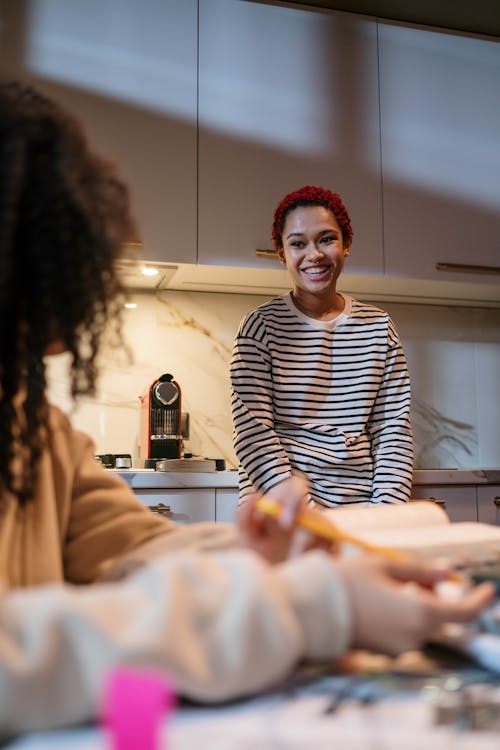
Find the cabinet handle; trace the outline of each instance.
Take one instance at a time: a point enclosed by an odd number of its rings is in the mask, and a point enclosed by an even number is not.
[[[493,500],[494,505],[498,508],[500,508],[500,498],[499,496],[495,496]]]
[[[273,249],[256,249],[255,253],[258,257],[277,258],[277,252]]]
[[[489,266],[441,262],[437,262],[435,266],[436,270],[440,271],[457,272],[462,273],[500,275],[500,266]]]
[[[160,502],[157,505],[149,506],[150,511],[164,517],[168,517],[172,514],[171,506],[165,504]]]

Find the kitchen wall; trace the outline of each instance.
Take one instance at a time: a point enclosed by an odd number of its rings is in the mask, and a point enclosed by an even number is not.
[[[125,335],[134,359],[129,363],[124,353],[106,347],[102,360],[102,375],[97,399],[83,399],[75,410],[68,399],[65,355],[51,358],[48,364],[51,400],[69,412],[75,425],[93,436],[97,452],[131,452],[138,466],[139,396],[161,373],[170,372],[181,386],[184,410],[190,413],[190,438],[185,443],[185,450],[201,456],[226,458],[228,468],[237,465],[232,447],[228,369],[233,340],[240,318],[269,297],[252,295],[172,291],[133,294],[131,300],[138,306],[125,310]],[[500,309],[392,303],[376,303],[391,314],[403,340],[413,385],[413,419],[417,468],[496,468],[500,466]]]

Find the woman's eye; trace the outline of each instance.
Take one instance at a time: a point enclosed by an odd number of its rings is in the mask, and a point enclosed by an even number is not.
[[[323,237],[322,237],[320,241],[325,244],[329,244],[330,243],[335,242],[339,239],[337,235],[327,235]]]
[[[295,240],[290,243],[290,245],[293,247],[299,248],[303,246],[304,243],[300,240]]]

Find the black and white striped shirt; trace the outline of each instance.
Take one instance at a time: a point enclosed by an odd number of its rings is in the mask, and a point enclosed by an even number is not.
[[[257,489],[265,493],[274,485],[290,476],[293,469],[303,471],[311,481],[311,499],[325,506],[403,502],[410,497],[413,460],[413,448],[410,424],[410,383],[404,354],[394,325],[387,313],[344,295],[346,309],[332,321],[320,321],[307,317],[296,309],[290,293],[267,302],[243,318],[236,338],[231,365],[232,407],[235,448],[240,466],[240,497]]]

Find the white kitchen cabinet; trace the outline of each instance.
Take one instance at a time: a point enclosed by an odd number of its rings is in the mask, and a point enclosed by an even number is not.
[[[143,255],[146,259],[196,263],[197,33],[197,0],[153,0],[143,4],[132,0],[89,0],[80,3],[63,0],[32,0],[28,3],[3,3],[0,9],[0,61],[3,72],[11,76],[27,78],[70,109],[83,122],[93,146],[118,164],[131,189],[135,214],[143,244]]]
[[[476,487],[472,485],[465,486],[447,485],[436,486],[426,485],[414,485],[412,489],[411,500],[426,499],[434,501],[441,505],[449,517],[451,521],[455,522],[464,521],[477,521],[478,519],[476,496]]]
[[[134,469],[113,470],[129,485],[136,496],[148,506],[168,506],[163,515],[168,518],[179,523],[189,523],[203,521],[221,521],[230,523],[234,521],[238,500],[238,472],[230,471],[202,472],[183,471],[177,472],[165,472],[132,468]]]
[[[239,492],[238,488],[215,488],[215,520],[219,522],[234,523],[236,519],[236,515],[239,499]]]
[[[197,488],[183,489],[134,489],[134,494],[148,506],[163,506],[161,515],[178,523],[189,523],[205,521],[215,521],[229,523],[235,522],[239,496],[238,489],[223,487],[201,489]]]
[[[346,265],[346,272],[382,274],[382,232],[376,20],[357,15],[235,0],[201,0],[199,12],[199,263],[254,267],[280,268],[277,259],[256,256],[256,251],[270,249],[272,216],[277,203],[288,192],[308,183],[324,186],[340,193],[350,213],[354,230],[353,252]]]
[[[486,486],[477,487],[478,517],[479,521],[496,525],[500,525],[500,485],[488,485]]]
[[[144,503],[149,506],[167,506],[171,511],[166,510],[161,514],[170,520],[182,524],[206,521],[215,521],[215,491],[211,488],[203,489],[192,488],[188,489],[134,489],[134,494]]]
[[[479,38],[463,34],[402,25],[394,23],[379,23],[381,128],[385,261],[387,275],[460,282],[499,281],[498,275],[435,270],[438,263],[496,267],[500,272],[500,107],[500,43],[498,39]]]

